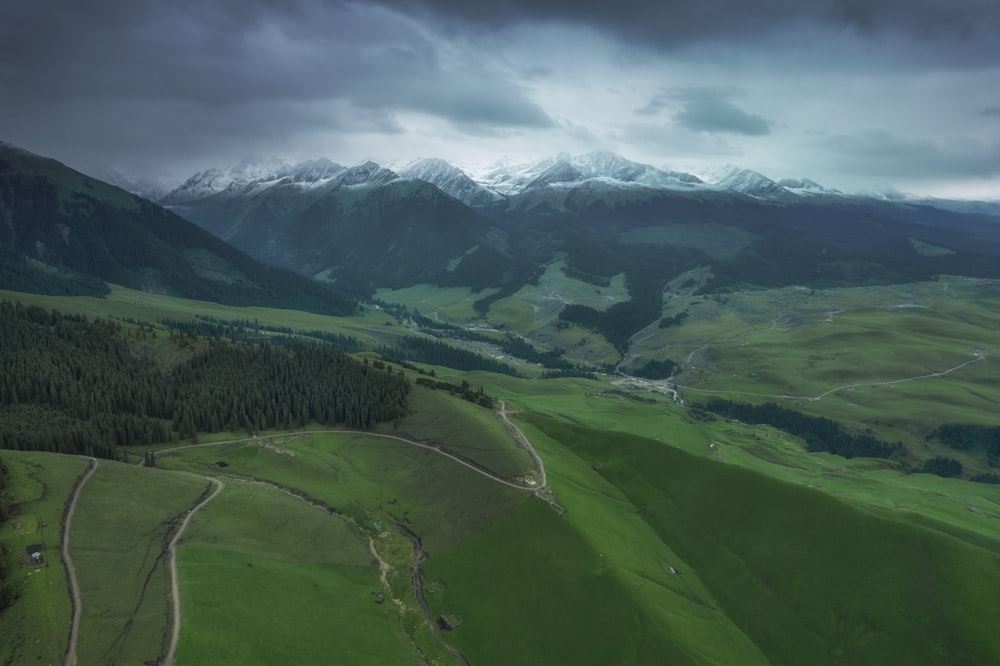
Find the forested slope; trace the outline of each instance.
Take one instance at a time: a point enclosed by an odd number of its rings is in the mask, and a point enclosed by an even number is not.
[[[43,450],[115,458],[118,446],[164,442],[208,432],[300,427],[312,422],[363,429],[405,415],[408,383],[403,377],[362,363],[340,351],[326,346],[301,344],[286,348],[205,340],[182,334],[169,338],[145,328],[124,328],[116,322],[68,315],[4,302],[0,308],[0,448]]]

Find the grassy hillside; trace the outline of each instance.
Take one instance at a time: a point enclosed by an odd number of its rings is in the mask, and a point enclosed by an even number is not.
[[[95,294],[100,280],[149,292],[179,295],[235,305],[266,305],[274,307],[293,307],[331,314],[349,314],[355,304],[314,282],[290,272],[263,265],[178,216],[150,202],[79,173],[55,161],[0,143],[0,206],[7,223],[0,236],[0,287],[35,290],[44,293],[66,293],[75,274],[85,276],[75,294]]]
[[[180,550],[183,610],[178,663],[248,664],[321,663],[334,659],[355,664],[419,664],[391,603],[373,603],[380,583],[364,534],[351,523],[267,484],[226,480],[225,490],[197,516]]]
[[[701,459],[652,441],[619,434],[601,433],[535,417],[532,422],[550,437],[595,467],[594,472],[619,489],[642,519],[685,560],[718,601],[722,611],[738,624],[773,663],[801,663],[805,654],[811,663],[989,663],[1000,655],[993,629],[1000,618],[992,600],[1000,590],[1000,554],[909,523],[893,515],[858,510],[814,490],[776,482],[749,471]]]
[[[122,661],[163,654],[166,590],[154,555],[169,525],[215,477],[226,487],[195,516],[179,548],[182,615],[178,663],[310,663],[334,656],[353,663],[458,663],[457,652],[473,663],[732,663],[993,663],[1000,655],[992,630],[1000,619],[992,602],[1000,590],[1000,508],[994,486],[909,472],[903,462],[807,453],[802,440],[769,426],[741,424],[688,409],[657,384],[620,377],[545,380],[435,367],[436,380],[469,386],[505,401],[545,464],[553,505],[534,497],[518,478],[534,466],[493,412],[445,392],[413,387],[406,414],[371,433],[320,432],[311,424],[300,433],[218,433],[190,442],[155,445],[157,470],[102,462],[82,495],[73,531],[85,606],[80,660],[118,654]],[[758,402],[791,388],[829,394],[819,400],[785,399],[784,406],[837,419],[848,428],[904,438],[913,460],[949,452],[919,429],[944,419],[989,424],[996,390],[990,332],[996,327],[996,290],[988,281],[948,282],[831,291],[791,289],[702,297],[673,284],[663,314],[690,313],[681,323],[634,338],[632,365],[661,355],[685,360],[681,397],[717,394]],[[212,312],[213,305],[116,288],[106,300],[16,295],[31,303],[134,320],[187,319]],[[281,310],[226,308],[214,316],[354,336],[370,344],[413,333],[382,312],[342,320]],[[33,639],[58,634],[69,612],[46,628],[28,595],[0,615],[0,628],[13,627],[19,660]],[[36,461],[38,476],[61,475],[60,508],[84,459],[3,452],[4,461]],[[165,340],[148,337],[136,348],[170,367]],[[947,374],[895,384],[877,383],[959,365],[974,361]],[[137,580],[153,572],[145,599],[139,604]],[[980,452],[955,452],[972,469]],[[0,541],[11,543],[11,521],[0,526]],[[184,360],[209,344],[192,339]],[[417,369],[393,367],[415,381]],[[147,449],[130,449],[132,461]]]
[[[169,556],[167,544],[185,511],[193,506],[208,485],[206,481],[193,477],[102,460],[81,493],[72,525],[71,550],[83,601],[77,654],[80,663],[144,663],[165,655],[171,627]]]
[[[60,553],[62,541],[61,527],[64,507],[78,478],[87,467],[86,458],[45,453],[10,451],[4,450],[2,456],[9,473],[5,499],[11,511],[10,519],[0,524],[0,540],[7,546],[6,563],[10,572],[9,579],[19,597],[13,605],[0,613],[0,663],[61,663],[64,656],[71,618],[71,605]],[[26,565],[23,561],[26,546],[42,543],[44,562],[42,566]]]

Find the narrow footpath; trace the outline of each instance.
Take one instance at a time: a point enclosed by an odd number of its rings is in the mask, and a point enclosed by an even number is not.
[[[220,480],[210,477],[201,477],[215,485],[214,491],[188,512],[169,545],[170,557],[170,568],[173,610],[173,623],[171,639],[168,651],[163,663],[167,666],[173,665],[180,632],[181,618],[181,604],[177,566],[177,545],[193,516],[220,493],[225,486]]]
[[[69,584],[69,588],[72,610],[72,618],[71,629],[65,657],[65,666],[75,666],[77,662],[76,648],[78,639],[82,602],[76,573],[70,553],[70,539],[72,520],[82,489],[97,468],[98,462],[96,458],[91,458],[88,469],[78,482],[76,486],[65,517],[62,534],[62,556]]]

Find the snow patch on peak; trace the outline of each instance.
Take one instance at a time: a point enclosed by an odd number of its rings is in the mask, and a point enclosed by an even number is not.
[[[755,171],[734,166],[730,164],[713,171],[709,176],[709,180],[716,188],[759,198],[772,199],[784,199],[790,192],[774,181]]]
[[[503,199],[502,195],[472,180],[464,171],[442,159],[434,158],[427,158],[413,161],[399,170],[400,176],[423,181],[431,184],[456,199],[470,206],[488,205]]]
[[[397,174],[392,171],[381,166],[373,161],[370,160],[359,165],[348,168],[341,172],[336,178],[337,185],[341,185],[349,187],[363,185],[377,185],[387,183],[397,178]]]
[[[840,191],[832,188],[828,188],[808,178],[784,178],[777,181],[777,184],[788,190],[798,194],[808,195],[821,194],[827,194],[842,195]]]

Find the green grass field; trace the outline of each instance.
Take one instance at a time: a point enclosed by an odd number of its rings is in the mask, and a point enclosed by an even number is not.
[[[1000,645],[994,637],[1000,611],[993,601],[1000,590],[1000,554],[910,522],[891,513],[860,510],[815,490],[777,482],[754,472],[700,458],[650,440],[560,424],[540,416],[531,422],[549,437],[590,463],[594,472],[621,490],[651,528],[680,554],[721,605],[721,610],[745,631],[772,663],[801,663],[806,654],[810,663],[991,663],[1000,657]]]
[[[392,603],[375,604],[374,592],[380,589],[377,566],[368,550],[367,538],[350,523],[285,492],[263,484],[229,480],[224,490],[195,517],[179,551],[182,601],[182,627],[176,663],[249,664],[306,663],[419,664]]]
[[[475,301],[495,293],[497,289],[487,289],[480,292],[473,292],[469,287],[440,287],[424,284],[400,289],[377,289],[375,297],[383,301],[400,304],[433,320],[449,323],[463,323],[480,318],[472,306]]]
[[[270,326],[288,327],[299,331],[315,331],[352,336],[371,346],[389,345],[394,346],[399,336],[409,334],[404,327],[397,326],[394,319],[384,313],[368,310],[363,316],[349,317],[334,317],[295,310],[255,307],[238,307],[137,291],[111,284],[111,292],[106,298],[49,296],[0,290],[0,299],[6,299],[69,313],[117,319],[130,319],[154,324],[161,319],[192,320],[198,315],[214,317],[221,320],[244,319]]]
[[[162,652],[168,588],[155,570],[143,604],[136,604],[137,580],[150,571],[168,519],[190,505],[212,475],[227,485],[196,517],[179,548],[183,618],[178,663],[421,663],[415,644],[431,663],[454,663],[442,639],[459,648],[473,664],[635,663],[772,664],[996,663],[1000,658],[994,627],[1000,626],[1000,503],[995,486],[908,472],[899,462],[807,453],[801,440],[775,429],[706,417],[620,378],[542,380],[434,368],[440,379],[476,386],[505,401],[544,461],[559,510],[438,453],[384,437],[347,433],[265,434],[255,440],[227,432],[198,438],[203,445],[157,453],[157,470],[103,462],[85,490],[74,523],[73,552],[85,591],[80,663],[116,656],[120,663],[150,659]],[[696,272],[669,287],[664,314],[689,313],[682,325],[647,329],[633,339],[632,362],[667,357],[686,363],[678,387],[688,403],[715,395],[753,402],[776,398],[782,405],[905,443],[911,467],[934,455],[952,455],[970,470],[986,469],[978,454],[950,451],[924,437],[928,429],[944,421],[995,424],[1000,395],[995,330],[1000,329],[1000,289],[988,282],[950,278],[925,284],[812,291],[793,287],[708,298],[691,294],[706,274]],[[414,387],[408,416],[378,431],[444,447],[506,479],[533,468],[491,411],[442,393]],[[116,289],[108,300],[20,297],[46,307],[148,320],[206,315],[364,336],[371,344],[408,331],[380,313],[345,320],[277,310],[233,309]],[[26,579],[24,597],[0,616],[4,658],[19,663],[61,661],[70,606],[56,560]],[[0,527],[0,540],[30,542],[43,525],[47,548],[83,458],[3,452],[26,508],[15,537],[11,521]],[[508,301],[507,323],[528,326],[537,345],[567,347],[567,358],[601,357],[602,347],[575,326],[562,330],[537,319],[543,291]],[[443,633],[425,623],[410,576],[416,537],[429,558],[421,563],[429,614],[457,625]],[[461,317],[471,295],[416,288],[403,297],[438,300],[440,317]],[[571,289],[558,265],[551,265],[538,287]],[[943,376],[886,384],[944,370],[977,357],[983,358]],[[282,491],[277,485],[336,509],[335,515]],[[384,584],[368,539],[387,568]],[[121,630],[130,613],[137,619],[126,633]]]
[[[11,519],[0,524],[0,540],[9,548],[8,559],[9,581],[20,595],[14,605],[0,612],[0,664],[57,664],[63,661],[71,618],[71,605],[60,554],[62,514],[75,482],[87,467],[87,458],[54,454],[3,450],[2,458],[10,473],[6,500],[12,511]],[[26,545],[44,544],[45,565],[41,566],[26,566],[22,561]]]
[[[493,411],[444,392],[414,386],[408,400],[410,414],[391,428],[389,423],[379,428],[379,432],[400,435],[410,439],[439,444],[508,480],[533,470],[533,462],[527,453],[517,448],[502,427]]]
[[[154,660],[165,654],[171,628],[169,560],[166,548],[171,524],[190,507],[207,487],[206,480],[150,468],[142,468],[102,460],[81,492],[72,526],[71,551],[80,587],[82,608],[77,654],[80,663],[142,663]]]

